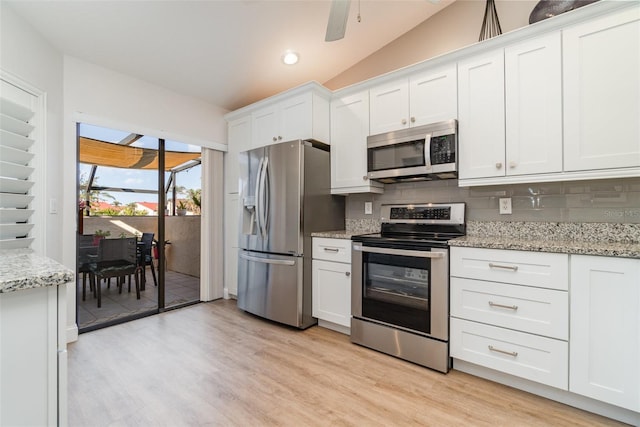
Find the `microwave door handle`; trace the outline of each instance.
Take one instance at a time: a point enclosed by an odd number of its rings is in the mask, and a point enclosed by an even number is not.
[[[422,258],[442,258],[446,255],[442,252],[419,251],[413,250],[393,249],[389,248],[367,247],[360,245],[353,245],[353,250],[364,252],[383,254],[403,256],[417,257]]]
[[[425,161],[425,166],[430,170],[432,169],[431,158],[430,156],[431,152],[431,142],[432,134],[430,133],[425,135],[425,141],[424,155]]]

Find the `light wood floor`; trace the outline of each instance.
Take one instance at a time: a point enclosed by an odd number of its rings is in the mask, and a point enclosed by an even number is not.
[[[614,421],[456,371],[444,375],[350,343],[347,336],[319,327],[299,331],[264,321],[238,310],[234,301],[219,301],[197,305],[80,335],[79,341],[69,346],[69,422],[71,426],[250,426],[273,425],[308,426],[346,425],[361,426],[578,426],[623,425]]]

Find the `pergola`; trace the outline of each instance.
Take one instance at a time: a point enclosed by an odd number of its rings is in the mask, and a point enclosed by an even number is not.
[[[97,186],[93,184],[98,166],[132,169],[157,170],[159,166],[159,150],[130,146],[144,135],[131,134],[116,143],[79,136],[79,162],[92,166],[88,179],[85,194],[87,195],[86,206],[89,206],[89,195],[92,190],[137,193],[158,194],[157,190],[138,189]],[[176,182],[175,177],[176,173],[187,170],[201,163],[201,152],[185,152],[164,150],[164,170],[171,173],[165,186],[166,192],[172,191],[172,199],[176,201]],[[174,201],[173,210],[175,215],[176,204]]]

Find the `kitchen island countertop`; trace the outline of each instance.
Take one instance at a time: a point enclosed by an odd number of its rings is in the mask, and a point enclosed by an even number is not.
[[[49,258],[35,254],[31,249],[5,249],[0,251],[0,293],[5,293],[27,289],[61,285],[70,282],[74,280],[74,272],[55,261]]]

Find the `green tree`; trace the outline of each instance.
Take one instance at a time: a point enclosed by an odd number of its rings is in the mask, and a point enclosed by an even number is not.
[[[201,189],[187,189],[188,205],[188,210],[198,215],[201,213]]]
[[[89,179],[86,173],[82,173],[79,178],[80,189],[79,198],[80,201],[88,201],[90,206],[85,206],[85,210],[94,214],[98,214],[97,205],[100,202],[106,202],[115,200],[115,197],[108,193],[103,191],[93,189],[87,194],[88,179]],[[93,185],[97,184],[99,177],[95,176],[93,181]]]

